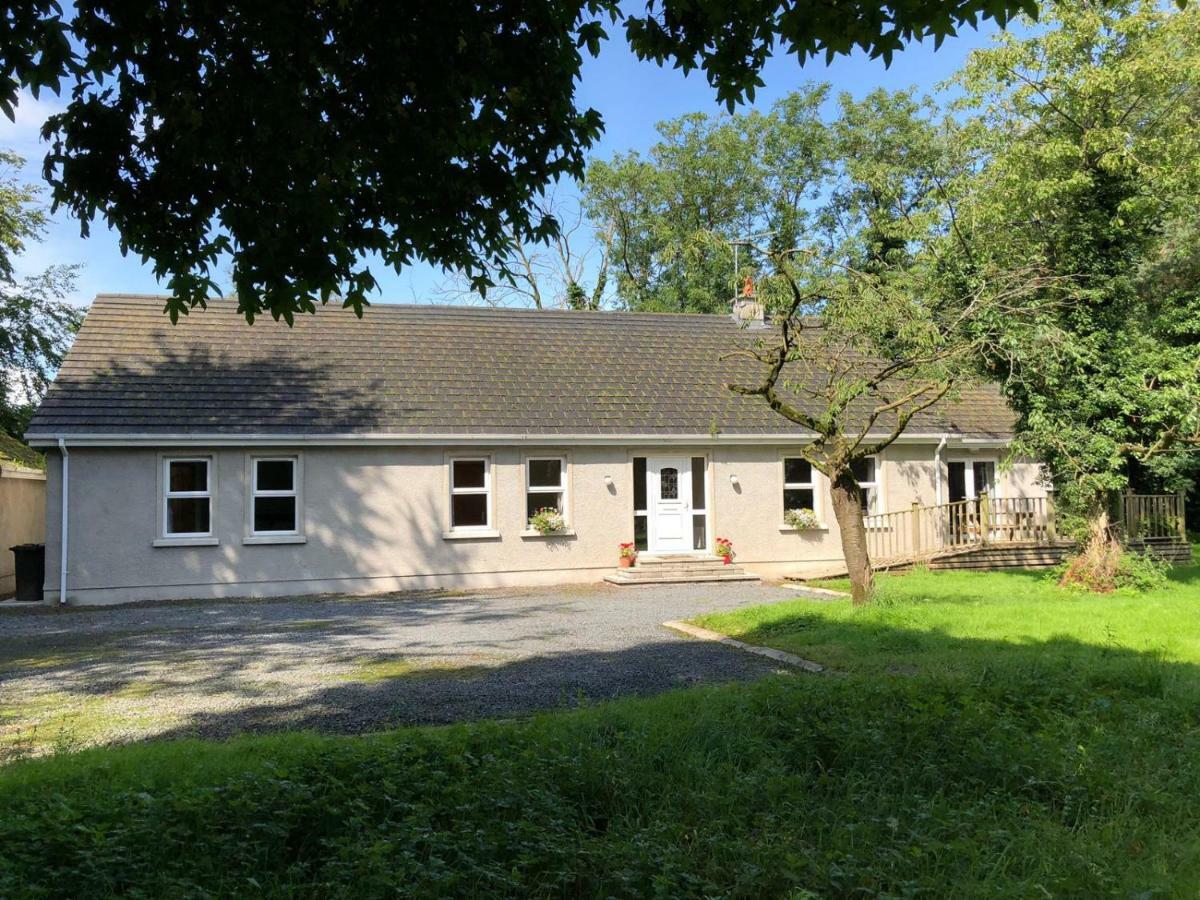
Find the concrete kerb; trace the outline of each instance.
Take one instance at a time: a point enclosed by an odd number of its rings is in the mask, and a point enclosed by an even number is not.
[[[733,647],[742,651],[762,656],[811,673],[824,673],[829,671],[825,666],[784,651],[762,646],[749,644],[709,630],[681,621],[668,621],[663,623],[663,627],[701,640],[717,642]]]

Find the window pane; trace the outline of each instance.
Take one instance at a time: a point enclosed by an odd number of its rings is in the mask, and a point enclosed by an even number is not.
[[[209,498],[169,498],[167,502],[167,513],[166,534],[207,534],[210,530]]]
[[[255,532],[296,531],[296,501],[294,497],[255,497],[254,502],[254,517],[253,528]]]
[[[875,460],[872,458],[862,458],[854,461],[851,465],[851,469],[856,479],[859,483],[875,481]]]
[[[203,460],[193,461],[169,461],[169,492],[203,492],[207,490],[207,461]]]
[[[704,477],[705,467],[705,457],[693,457],[691,461],[692,476],[691,480],[692,498],[692,504],[693,510],[704,510],[706,506],[705,501],[705,481]]]
[[[540,510],[550,508],[562,513],[562,492],[534,492],[527,495],[527,517],[531,517]]]
[[[784,489],[784,510],[796,510],[803,509],[814,510],[814,493],[812,489]]]
[[[976,462],[973,464],[975,487],[975,491],[977,496],[985,492],[989,493],[993,493],[994,472],[994,467],[992,463],[988,462]]]
[[[672,467],[666,467],[661,470],[660,475],[660,499],[667,500],[674,500],[678,499],[678,471]]]
[[[562,487],[562,461],[558,459],[547,459],[545,460],[529,460],[529,486],[534,487]]]
[[[809,462],[801,458],[785,458],[784,463],[784,479],[786,483],[795,483],[808,484],[812,482],[812,468]]]
[[[635,515],[634,520],[634,537],[635,549],[642,551],[648,550],[648,517],[644,515]]]
[[[860,499],[862,510],[865,515],[873,513],[874,488],[861,488]]]
[[[481,460],[455,460],[453,464],[453,486],[459,488],[483,488],[485,484],[485,462]]]
[[[634,510],[647,510],[647,458],[635,457],[633,461],[634,477]]]
[[[702,514],[700,515],[693,515],[693,550],[702,550],[706,549],[706,516]]]
[[[452,497],[452,527],[481,527],[487,525],[487,494],[470,494],[468,495],[456,495]]]
[[[289,491],[294,489],[293,460],[257,460],[257,489],[261,491]]]

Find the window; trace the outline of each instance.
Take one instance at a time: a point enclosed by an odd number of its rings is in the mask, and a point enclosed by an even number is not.
[[[451,530],[489,529],[491,523],[490,460],[486,458],[456,458],[451,460]]]
[[[634,501],[634,536],[635,548],[640,551],[646,551],[648,547],[648,499],[647,476],[647,459],[643,457],[633,457],[633,465],[634,487],[633,491]]]
[[[251,477],[251,535],[283,535],[299,533],[299,477],[296,457],[253,458]]]
[[[877,462],[875,457],[866,457],[855,460],[851,465],[851,470],[860,488],[863,514],[868,515],[880,512],[877,476]]]
[[[527,520],[542,509],[553,509],[566,517],[566,465],[563,457],[531,458],[526,461],[526,478]]]
[[[191,458],[163,458],[163,534],[167,537],[207,537],[212,535],[212,505],[211,458],[207,457]]]
[[[706,458],[701,456],[691,458],[692,515],[693,531],[693,550],[705,550],[707,546],[706,489],[705,471],[706,467]]]
[[[783,459],[784,476],[783,493],[783,507],[785,512],[792,510],[809,510],[815,512],[816,495],[812,464],[803,458],[788,457]]]

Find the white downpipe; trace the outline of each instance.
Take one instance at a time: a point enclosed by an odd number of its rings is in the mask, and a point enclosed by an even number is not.
[[[61,456],[61,511],[60,544],[59,601],[60,605],[66,605],[67,599],[68,539],[69,455],[64,438],[58,437],[58,446]]]
[[[935,450],[934,460],[935,464],[935,505],[940,506],[943,501],[943,490],[942,485],[943,481],[942,470],[942,453],[948,442],[950,436],[948,433],[943,435]]]

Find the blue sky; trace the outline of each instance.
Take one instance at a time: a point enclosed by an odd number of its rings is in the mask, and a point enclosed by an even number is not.
[[[640,62],[629,52],[617,30],[602,48],[600,58],[587,61],[579,89],[579,103],[600,110],[607,128],[593,155],[601,158],[626,150],[646,150],[655,140],[655,123],[693,111],[724,112],[701,73],[684,77],[680,72]],[[765,87],[757,93],[754,106],[764,108],[807,81],[829,81],[836,92],[847,91],[858,97],[878,87],[894,89],[914,86],[929,93],[963,64],[970,51],[987,44],[996,29],[989,24],[978,31],[966,30],[934,51],[932,42],[912,45],[896,56],[889,68],[860,54],[835,60],[830,66],[814,61],[801,68],[792,58],[776,58],[764,70]],[[99,222],[88,239],[80,238],[78,224],[61,212],[56,214],[45,241],[29,248],[19,263],[21,273],[39,271],[52,263],[82,263],[75,300],[85,304],[98,292],[162,292],[151,271],[137,257],[121,255],[117,237]],[[39,182],[43,150],[37,136],[41,123],[57,104],[55,96],[43,94],[40,100],[24,95],[15,124],[0,118],[0,145],[27,157],[26,178]],[[377,265],[372,267],[383,288],[374,302],[429,302],[434,289],[447,278],[441,271],[420,264],[398,274]]]

